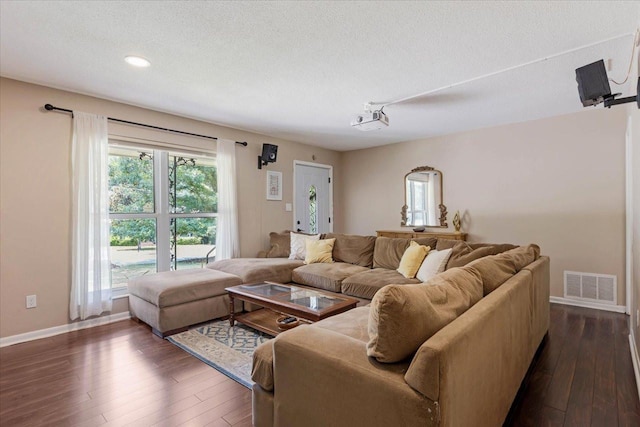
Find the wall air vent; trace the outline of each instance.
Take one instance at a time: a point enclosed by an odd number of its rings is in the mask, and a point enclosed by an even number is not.
[[[616,305],[617,301],[617,277],[613,275],[609,275],[579,272],[564,271],[564,297],[571,299],[595,302],[602,304]]]

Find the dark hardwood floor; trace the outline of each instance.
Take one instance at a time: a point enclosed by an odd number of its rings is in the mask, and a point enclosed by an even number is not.
[[[512,420],[506,425],[519,426],[627,426],[640,427],[640,406],[629,347],[628,315],[569,306],[552,304],[549,335],[511,411]]]
[[[115,323],[0,349],[0,426],[26,426],[49,425],[61,426],[126,425],[138,426],[173,425],[251,426],[251,396],[250,391],[176,347],[152,334],[147,326],[130,320]],[[629,349],[627,317],[620,314],[556,305],[552,305],[549,337],[512,411],[509,425],[518,426],[564,425],[569,426],[640,426],[640,408]]]

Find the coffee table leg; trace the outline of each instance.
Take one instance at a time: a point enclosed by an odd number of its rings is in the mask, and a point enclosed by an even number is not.
[[[232,294],[230,292],[229,296],[230,306],[229,304],[230,310],[230,314],[229,318],[230,326],[232,326],[233,328],[235,321],[234,316],[235,312],[234,307],[234,298]]]

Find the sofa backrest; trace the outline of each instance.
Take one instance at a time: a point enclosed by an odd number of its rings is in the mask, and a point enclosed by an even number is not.
[[[488,256],[477,260],[464,267],[479,272],[481,277],[485,296],[471,309],[423,343],[414,356],[406,375],[405,379],[413,388],[433,400],[439,400],[441,382],[442,363],[450,364],[449,353],[460,351],[455,346],[458,341],[467,343],[465,337],[472,329],[491,330],[490,324],[483,324],[479,319],[487,318],[496,319],[506,327],[509,323],[508,318],[518,312],[525,312],[532,318],[522,321],[527,325],[524,329],[535,333],[535,341],[542,337],[548,322],[549,257],[540,257],[540,249],[536,244],[525,245],[494,256]],[[499,331],[494,331],[488,343],[488,349],[500,346],[495,341]],[[538,340],[533,348],[528,342],[524,347],[525,353],[530,354],[537,345]],[[457,272],[460,268],[455,268],[442,274]],[[492,292],[499,288],[501,292]],[[498,314],[491,313],[498,310]]]
[[[439,250],[452,249],[451,255],[447,263],[446,269],[463,266],[475,260],[486,256],[495,255],[512,249],[518,246],[512,244],[478,243],[469,243],[462,241],[447,239],[438,239],[437,244],[435,249]]]
[[[366,236],[328,233],[322,238],[327,239],[335,238],[332,255],[335,262],[342,262],[356,265],[364,267],[371,268],[373,264],[374,248],[376,240],[376,236]]]
[[[275,232],[269,233],[270,243],[270,249],[267,251],[260,251],[258,255],[259,258],[288,258],[290,254],[291,244],[290,230],[285,230],[279,233]],[[294,232],[297,234],[309,235],[310,236],[314,234]],[[319,239],[324,239],[325,234],[321,234]]]
[[[467,266],[450,270],[437,275],[424,284],[394,285],[387,285],[377,292],[372,300],[368,325],[369,341],[367,345],[367,355],[375,358],[381,363],[397,363],[413,355],[426,340],[443,327],[453,321],[482,298],[482,279],[480,273],[474,268]]]
[[[493,291],[526,266],[532,263],[539,258],[540,252],[540,248],[534,244],[518,247],[498,254],[484,257],[471,262],[467,266],[476,268],[481,273],[483,284],[483,295],[485,296]]]
[[[377,237],[375,243],[373,258],[373,268],[383,268],[395,270],[399,267],[400,261],[405,251],[412,240],[417,242],[418,244],[428,246],[432,249],[436,248],[437,238],[417,238],[411,239],[399,238]]]
[[[549,258],[541,257],[511,277],[492,293],[483,298],[466,312],[425,341],[416,353],[405,375],[405,380],[412,388],[428,398],[441,403],[441,425],[463,425],[481,413],[484,417],[477,419],[476,426],[495,426],[503,423],[514,397],[548,325],[548,298],[535,303],[532,299],[536,294],[542,298],[549,293]],[[546,288],[537,293],[535,287]],[[539,281],[532,280],[539,272]]]

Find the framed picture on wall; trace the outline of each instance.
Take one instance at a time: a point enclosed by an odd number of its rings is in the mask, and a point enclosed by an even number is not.
[[[274,171],[267,171],[266,190],[266,196],[267,200],[282,200],[282,173]]]

